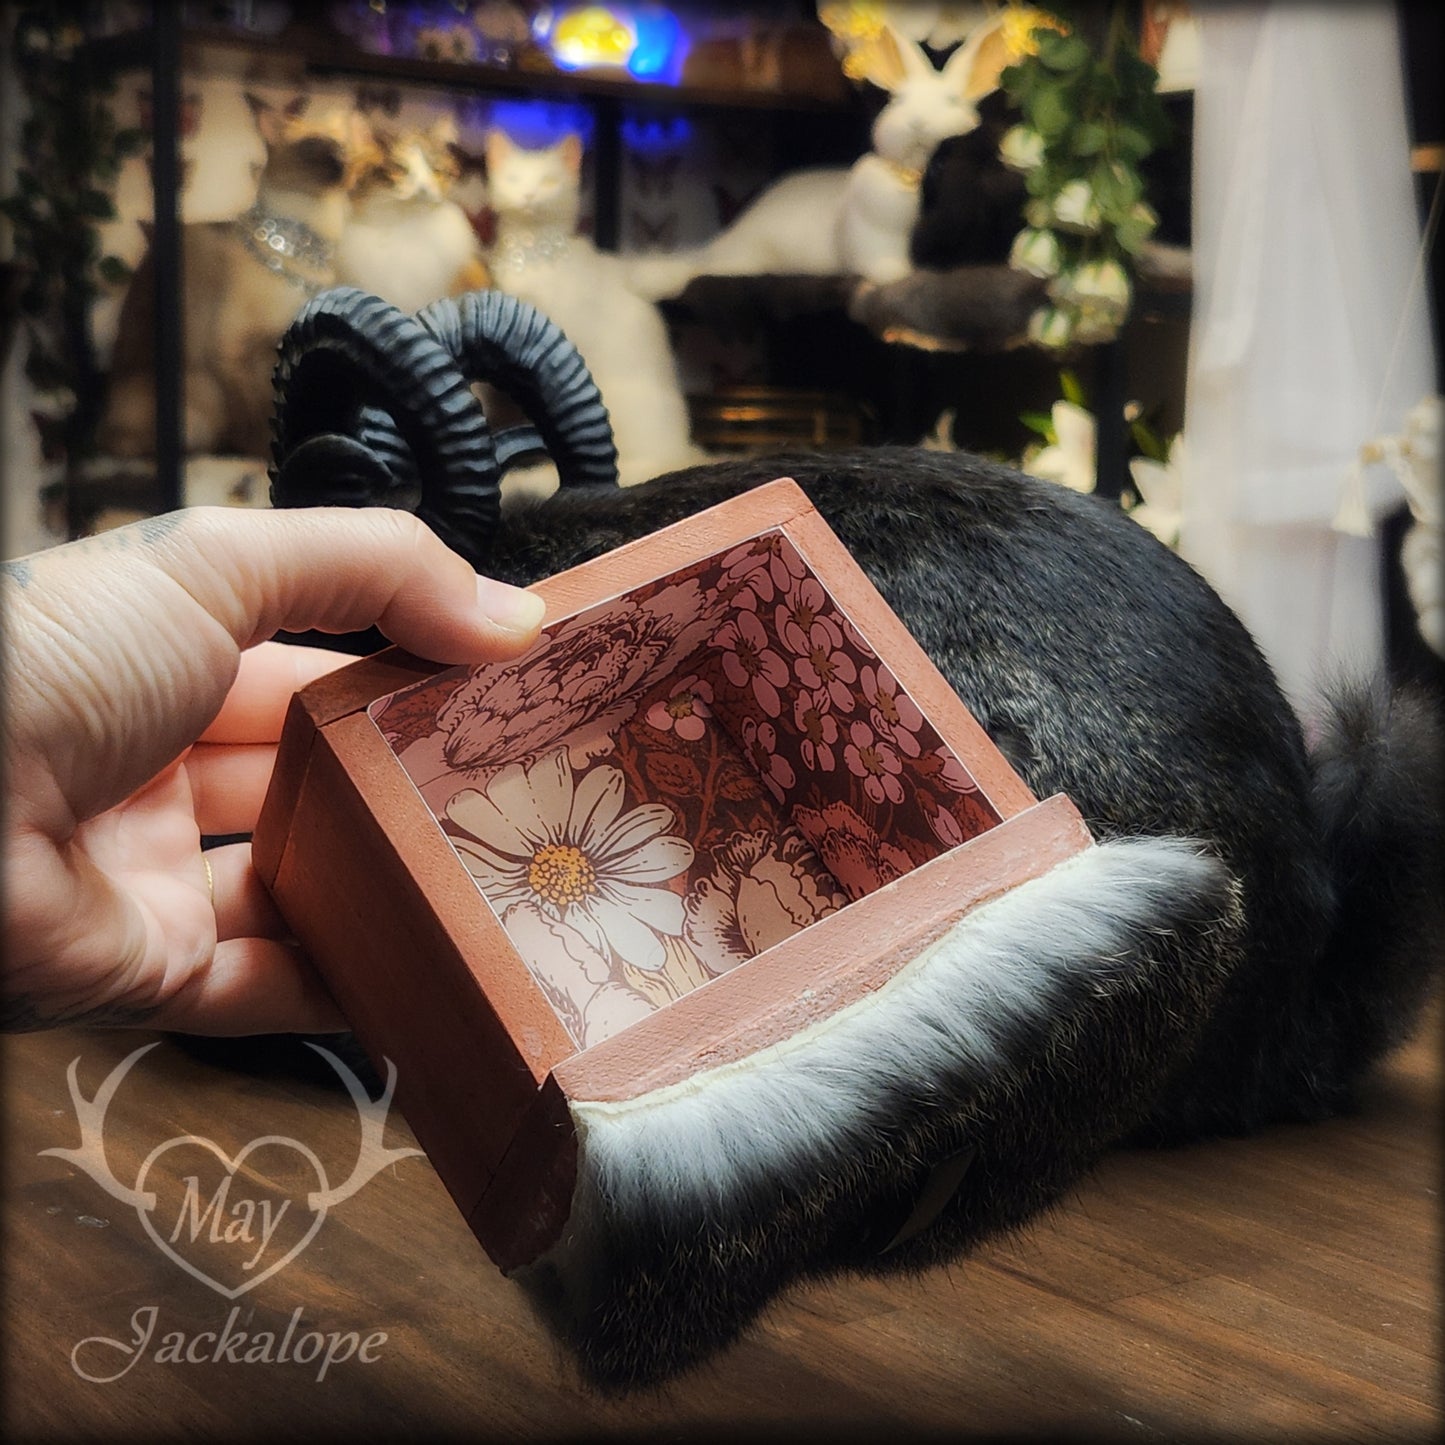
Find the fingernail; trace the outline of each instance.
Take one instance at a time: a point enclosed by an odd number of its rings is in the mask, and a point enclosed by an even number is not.
[[[477,579],[477,594],[479,607],[495,625],[503,630],[528,635],[537,629],[545,613],[545,604],[542,598],[531,592],[480,575]]]

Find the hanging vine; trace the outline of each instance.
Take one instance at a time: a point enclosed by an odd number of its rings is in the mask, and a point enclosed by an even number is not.
[[[25,372],[32,385],[58,405],[59,419],[52,434],[42,436],[46,459],[74,461],[88,453],[102,389],[90,342],[90,315],[102,282],[113,285],[125,281],[130,270],[120,258],[102,254],[100,224],[116,216],[111,194],[123,161],[145,145],[144,131],[117,126],[110,102],[115,90],[113,78],[95,73],[83,63],[86,15],[93,7],[72,0],[17,10],[9,40],[26,107],[20,132],[14,192],[0,199],[0,215],[8,225],[14,313],[27,342]]]
[[[1003,71],[1000,83],[1023,119],[1004,136],[1002,159],[1026,177],[1025,228],[1018,235],[1010,258],[1013,265],[1047,279],[1050,303],[1036,311],[1029,330],[1034,341],[1055,349],[1111,339],[1130,311],[1134,263],[1159,221],[1147,201],[1139,164],[1168,138],[1169,122],[1157,93],[1158,72],[1140,57],[1132,32],[1131,7],[1116,0],[1109,8],[1050,5],[1054,19],[1032,30],[1030,53]],[[1088,22],[1105,18],[1102,39],[1095,45],[1085,38]]]

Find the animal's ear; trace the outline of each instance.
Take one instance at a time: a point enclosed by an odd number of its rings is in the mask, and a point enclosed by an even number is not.
[[[455,115],[448,111],[440,114],[427,129],[428,141],[439,149],[454,146],[460,135]]]
[[[505,163],[516,149],[510,137],[502,130],[494,128],[487,131],[485,139],[485,158],[488,169],[493,170]]]
[[[459,170],[459,174],[464,177],[473,174],[485,176],[485,158],[466,148],[457,141],[447,143],[447,150]]]
[[[850,3],[823,3],[818,6],[819,17],[841,43],[844,51],[843,70],[850,78],[863,80],[891,92],[899,88],[910,73],[910,65],[917,61],[927,64],[927,60],[912,42],[901,37],[890,26],[883,24],[861,35],[857,33]],[[908,51],[915,52],[911,59],[904,58]]]
[[[573,176],[580,174],[583,151],[582,140],[576,132],[570,132],[563,136],[558,145],[558,150],[561,160]]]
[[[275,106],[257,94],[247,91],[245,96],[258,132],[268,148],[273,146],[279,141],[284,123],[284,118]]]
[[[884,33],[891,37],[903,75],[903,84],[936,78],[939,72],[928,54],[920,44],[899,33],[885,23]]]
[[[1006,13],[1001,11],[979,23],[944,66],[942,74],[951,82],[955,82],[967,99],[975,100],[997,89],[1002,72],[1015,58],[1009,48],[1003,23]]]
[[[382,147],[388,146],[395,142],[398,132],[398,127],[394,118],[387,112],[363,105],[355,112],[366,126],[371,144]]]
[[[345,172],[342,186],[348,191],[355,190],[363,178],[385,163],[387,152],[372,123],[360,112],[352,111],[342,123],[343,133],[336,137],[344,152]]]
[[[343,142],[349,154],[359,156],[375,150],[379,143],[372,124],[360,110],[353,110],[348,113]]]

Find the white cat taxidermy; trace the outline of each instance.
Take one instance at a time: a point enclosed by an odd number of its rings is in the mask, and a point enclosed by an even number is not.
[[[306,119],[304,96],[282,108],[248,95],[267,154],[252,207],[233,221],[186,224],[182,238],[183,448],[186,455],[222,453],[269,457],[272,380],[277,342],[306,300],[335,283],[335,251],[349,211],[350,161],[366,138],[365,123],[355,113],[334,115],[319,124]],[[149,250],[136,269],[122,306],[113,353],[107,401],[97,434],[98,450],[114,457],[151,457],[155,451],[154,259]]]
[[[1002,28],[1003,10],[981,22],[940,70],[925,50],[885,24],[868,40],[850,42],[850,55],[862,75],[892,96],[872,124],[873,149],[847,169],[827,168],[798,171],[775,182],[724,231],[700,248],[683,253],[638,257],[629,264],[629,281],[639,293],[657,300],[678,295],[694,276],[774,274],[856,275],[881,286],[910,274],[909,240],[918,216],[922,174],[941,140],[971,131],[980,123],[976,102],[997,87],[1000,74],[1010,59]],[[829,6],[819,10],[827,24]]]
[[[558,325],[586,361],[609,414],[618,451],[620,479],[625,486],[702,459],[704,454],[691,444],[689,419],[665,323],[657,308],[627,287],[623,262],[578,233],[582,147],[579,136],[569,133],[548,148],[521,148],[502,130],[491,130],[486,145],[488,192],[496,223],[494,243],[487,257],[494,287],[529,302]],[[536,478],[513,473],[511,492],[536,490]]]
[[[352,214],[336,249],[337,282],[363,289],[410,313],[434,300],[487,286],[489,278],[479,241],[464,210],[448,196],[461,171],[454,149],[457,133],[454,119],[445,115],[428,128],[410,131],[385,130],[373,121],[374,145],[359,159],[352,191]]]

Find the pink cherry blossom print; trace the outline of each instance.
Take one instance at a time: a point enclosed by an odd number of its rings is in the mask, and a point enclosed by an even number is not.
[[[941,745],[933,750],[932,757],[937,760],[938,767],[936,777],[952,790],[961,793],[977,793],[979,789],[977,782],[953,752],[946,746]]]
[[[722,573],[719,588],[732,599],[733,605],[755,611],[759,604],[771,603],[777,593],[770,565],[778,542],[775,534],[752,539],[729,552],[722,559]]]
[[[714,869],[699,880],[687,899],[684,939],[714,975],[733,968],[832,913],[846,902],[846,897],[819,881],[817,864],[803,840],[791,829],[781,834],[758,830],[735,833],[713,852]]]
[[[713,699],[712,684],[692,674],[679,682],[675,688],[670,689],[669,696],[656,702],[648,710],[645,721],[659,732],[673,732],[685,741],[696,742],[702,738],[706,730],[706,720],[712,717],[710,706]]]
[[[808,576],[795,583],[775,610],[775,623],[780,642],[791,653],[805,657],[818,647],[835,650],[843,645],[843,633],[840,624],[827,608],[828,598],[822,586],[814,577]]]
[[[799,805],[794,811],[794,820],[825,866],[849,897],[856,900],[912,870],[914,862],[904,850],[886,841],[847,803],[836,801],[815,809]]]
[[[760,604],[768,604],[808,573],[807,564],[781,533],[775,531],[762,534],[732,550],[723,559],[723,587],[730,592],[740,585],[752,591]],[[748,606],[739,593],[739,605]]]
[[[780,594],[787,592],[811,574],[807,563],[783,534],[775,533],[769,564],[771,574]]]
[[[947,847],[952,848],[965,842],[965,835],[957,818],[945,808],[939,806],[938,802],[931,795],[920,793],[919,798],[920,805],[935,836]]]
[[[889,741],[900,753],[909,758],[918,758],[922,751],[919,735],[925,725],[925,719],[915,703],[901,688],[887,668],[879,664],[864,664],[860,674],[859,692],[869,711],[869,721],[878,734]]]
[[[720,653],[724,674],[736,687],[750,689],[758,705],[769,718],[777,718],[783,709],[780,691],[789,682],[789,671],[785,662],[771,647],[768,632],[755,614],[746,611],[737,613],[718,630],[712,644]]]
[[[796,782],[796,776],[790,762],[778,752],[778,734],[771,723],[744,718],[741,730],[744,753],[755,771],[778,801],[782,801]]]
[[[808,640],[808,651],[794,659],[793,670],[801,685],[810,690],[825,692],[836,710],[847,713],[852,710],[855,701],[853,686],[857,680],[857,668],[852,655],[840,644],[835,644],[830,635],[816,626]]]
[[[876,659],[877,653],[851,620],[846,615],[841,618],[841,623],[844,633],[845,643],[853,653],[865,659]]]
[[[831,710],[831,700],[825,691],[799,691],[794,694],[793,721],[799,737],[799,753],[805,766],[814,772],[832,772],[836,766],[836,746],[839,736],[838,722]]]
[[[903,765],[896,749],[887,741],[878,737],[867,723],[855,720],[849,727],[843,754],[845,763],[851,773],[862,780],[865,794],[875,803],[891,802],[899,805],[904,800],[904,791],[899,778]]]
[[[945,746],[940,746],[927,753],[912,766],[919,783],[916,798],[935,836],[947,846],[957,846],[997,825],[1001,818],[957,756]]]
[[[510,763],[492,774],[483,790],[467,789],[450,799],[445,815],[454,830],[451,842],[499,916],[517,904],[528,903],[577,932],[600,956],[622,960],[644,970],[659,970],[667,960],[660,936],[681,933],[682,901],[672,889],[659,886],[687,871],[695,856],[690,842],[670,834],[676,819],[668,805],[651,802],[623,812],[624,778],[617,768],[599,764],[575,782],[566,749],[558,749],[528,764]]]

